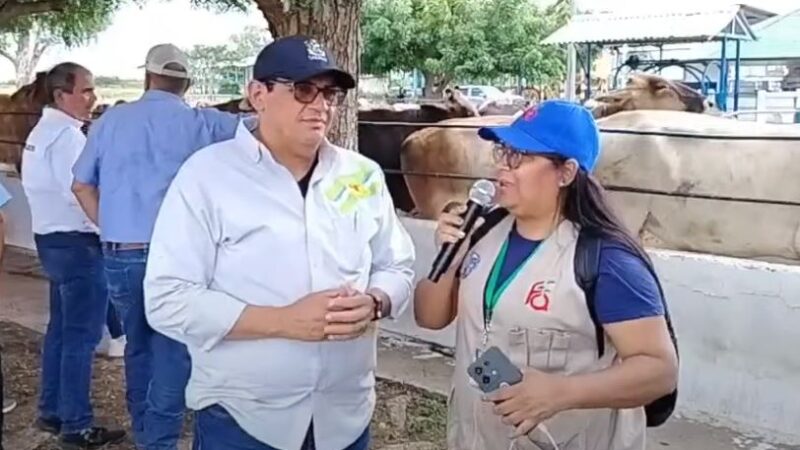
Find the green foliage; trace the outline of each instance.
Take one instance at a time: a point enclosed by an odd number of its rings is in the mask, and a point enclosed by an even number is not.
[[[506,76],[523,77],[531,81],[543,82],[564,77],[565,50],[560,47],[540,44],[542,40],[566,22],[569,16],[569,1],[560,0],[546,8],[540,8],[535,0],[366,0],[362,22],[363,45],[362,64],[363,72],[381,75],[397,70],[406,71],[418,69],[428,77],[436,77],[439,82],[447,82],[457,79],[491,79]]]
[[[243,31],[230,37],[228,45],[196,45],[187,51],[195,84],[195,89],[204,94],[240,94],[243,83],[244,67],[247,59],[254,57],[269,40],[269,34],[265,27],[246,27]]]

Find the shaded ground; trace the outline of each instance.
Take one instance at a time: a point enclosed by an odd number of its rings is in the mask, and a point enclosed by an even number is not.
[[[444,441],[446,404],[444,397],[407,385],[379,379],[377,407],[372,426],[372,448],[390,450],[432,450],[445,448]],[[57,439],[45,433],[37,431],[31,426],[36,417],[36,402],[38,397],[39,375],[39,351],[42,335],[29,329],[10,322],[0,322],[0,339],[3,344],[3,361],[6,378],[6,395],[19,401],[19,407],[7,416],[4,436],[6,448],[10,450],[59,450]],[[93,400],[99,423],[121,424],[129,430],[129,422],[124,400],[124,378],[121,361],[97,358],[94,365]],[[186,448],[191,441],[191,419],[190,416],[184,429],[186,435],[182,446]],[[133,450],[132,442],[128,441],[119,445],[106,447],[111,450]]]

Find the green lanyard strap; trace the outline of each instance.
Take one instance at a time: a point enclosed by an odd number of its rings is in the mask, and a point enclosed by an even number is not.
[[[535,255],[542,244],[541,242],[534,251],[520,264],[515,269],[498,289],[497,283],[501,269],[505,262],[508,249],[509,238],[506,238],[494,263],[486,286],[484,304],[484,317],[487,324],[490,321],[493,313],[503,293],[530,259]]]

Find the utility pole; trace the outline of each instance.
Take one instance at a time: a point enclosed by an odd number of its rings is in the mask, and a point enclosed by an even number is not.
[[[575,101],[576,81],[576,51],[575,44],[569,42],[567,49],[567,75],[565,91],[566,89],[566,99],[570,101]],[[572,20],[577,13],[577,7],[576,0],[570,0],[570,20]]]

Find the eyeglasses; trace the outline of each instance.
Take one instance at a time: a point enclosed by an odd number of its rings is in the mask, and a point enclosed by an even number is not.
[[[293,93],[295,100],[303,104],[310,104],[314,102],[319,94],[322,93],[324,99],[329,105],[336,106],[342,105],[345,99],[347,92],[339,87],[331,86],[321,87],[311,82],[293,82],[281,80],[269,80],[263,82],[267,84],[272,83],[282,84],[289,87]]]
[[[499,143],[494,145],[493,150],[493,158],[496,164],[504,165],[512,170],[519,168],[522,162],[524,155],[510,147]]]

